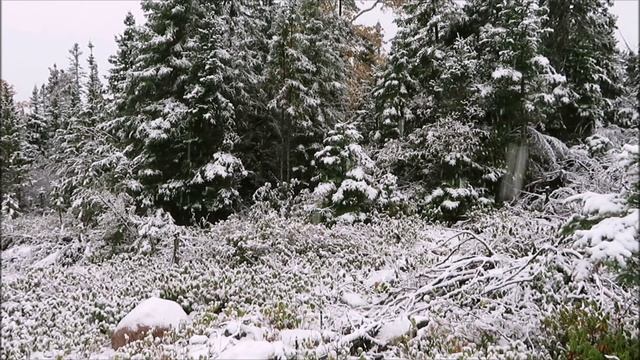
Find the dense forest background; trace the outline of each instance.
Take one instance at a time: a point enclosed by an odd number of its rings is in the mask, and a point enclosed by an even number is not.
[[[308,190],[325,198],[319,210],[328,222],[351,212],[364,219],[369,211],[413,212],[456,220],[471,208],[514,197],[500,183],[527,184],[559,166],[546,153],[550,136],[570,144],[586,140],[597,126],[637,127],[638,56],[629,52],[619,53],[613,36],[615,21],[605,1],[575,1],[470,1],[461,6],[451,1],[407,1],[398,3],[400,30],[387,57],[381,49],[381,29],[352,24],[359,9],[350,1],[256,2],[248,6],[235,2],[144,2],[147,24],[137,27],[131,14],[125,19],[126,31],[117,37],[119,51],[110,58],[113,68],[105,85],[100,79],[90,43],[87,65],[78,63],[83,50],[75,43],[65,68],[52,65],[47,82],[35,87],[28,105],[20,109],[13,104],[11,87],[3,82],[3,208],[17,213],[44,207],[75,211],[87,226],[118,197],[140,215],[163,208],[180,225],[219,220],[254,203],[253,195],[266,184],[289,184],[295,194]],[[509,145],[531,153],[525,171],[508,173]],[[402,188],[415,201],[410,205],[392,192]]]
[[[173,244],[173,263],[179,262],[177,233],[232,225],[253,229],[251,217],[267,208],[280,218],[331,231],[349,225],[354,232],[367,232],[361,226],[384,226],[400,240],[401,231],[425,226],[469,226],[465,234],[478,232],[487,217],[545,217],[557,239],[582,234],[607,216],[625,219],[617,230],[626,234],[623,251],[602,250],[619,261],[618,270],[637,263],[637,223],[625,214],[638,206],[638,184],[623,182],[625,168],[636,165],[640,71],[638,54],[618,49],[614,36],[616,20],[609,10],[611,0],[469,0],[462,4],[449,0],[412,0],[380,1],[397,12],[399,30],[388,53],[383,50],[381,28],[353,24],[362,11],[353,0],[215,1],[187,0],[144,1],[145,25],[137,25],[131,13],[124,19],[125,31],[117,36],[118,50],[109,60],[112,66],[106,79],[100,78],[91,43],[85,48],[76,43],[69,51],[69,64],[53,64],[42,84],[35,87],[28,103],[16,104],[10,83],[1,82],[2,213],[5,222],[34,217],[52,217],[59,228],[75,229],[71,236],[102,250],[99,261]],[[561,198],[588,190],[592,181],[600,192],[617,193],[610,210],[574,216],[559,230],[560,213],[551,209]],[[229,240],[244,259],[251,259],[249,239],[242,237]],[[3,251],[25,240],[3,235]],[[571,198],[596,206],[592,196]],[[616,150],[627,160],[611,161]],[[83,52],[89,52],[87,64],[79,63]],[[523,254],[538,251],[522,244]],[[522,215],[523,207],[537,215]],[[542,234],[540,228],[528,228],[532,233]],[[538,255],[523,262],[528,267]],[[621,290],[633,295],[634,287]]]

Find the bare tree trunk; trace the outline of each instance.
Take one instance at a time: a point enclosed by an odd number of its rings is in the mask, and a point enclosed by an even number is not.
[[[173,257],[173,263],[177,265],[179,261],[178,255],[179,245],[179,237],[178,235],[174,235]]]
[[[284,109],[281,110],[280,129],[281,142],[279,158],[280,170],[280,181],[284,180],[285,168],[285,160],[284,160],[286,152],[286,137],[287,137],[285,125],[285,113]]]
[[[291,120],[290,116],[287,116],[286,125],[286,131],[285,146],[286,154],[285,152],[286,166],[286,181],[289,182],[291,178],[291,163],[290,159],[291,155],[290,153],[291,149],[290,150],[291,144]]]

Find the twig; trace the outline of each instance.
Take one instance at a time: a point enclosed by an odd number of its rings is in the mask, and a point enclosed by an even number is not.
[[[351,22],[353,22],[363,14],[372,10],[381,3],[382,3],[382,0],[376,0],[371,7],[367,8],[362,10],[351,19]]]

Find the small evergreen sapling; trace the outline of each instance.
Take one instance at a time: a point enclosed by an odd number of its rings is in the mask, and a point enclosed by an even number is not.
[[[320,201],[321,208],[320,212],[324,213],[325,220],[350,223],[368,220],[368,213],[378,209],[385,210],[395,215],[401,212],[404,197],[397,189],[395,176],[388,174],[382,177],[382,181],[378,183],[374,176],[375,164],[359,144],[362,137],[352,124],[338,123],[324,141],[324,148],[316,153],[314,162],[320,173],[314,180],[317,184],[313,193]]]
[[[371,171],[373,167],[373,162],[358,143],[363,138],[352,124],[339,123],[329,133],[324,142],[324,148],[315,154],[315,163],[320,173],[314,180],[319,181],[313,193],[320,198],[322,206],[331,209],[331,221],[339,220],[349,222],[366,219],[365,213],[371,210],[378,195],[378,191],[374,186]]]

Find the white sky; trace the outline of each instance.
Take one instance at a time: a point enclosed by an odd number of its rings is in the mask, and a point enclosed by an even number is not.
[[[75,41],[80,44],[86,56],[88,52],[86,45],[91,40],[95,46],[94,51],[101,74],[105,75],[109,65],[107,58],[116,51],[115,36],[124,29],[123,21],[127,11],[131,11],[139,23],[145,20],[138,0],[101,0],[47,1],[1,0],[1,76],[15,87],[17,100],[25,100],[29,98],[34,85],[43,83],[48,78],[48,68],[55,63],[60,67],[66,68],[67,64],[68,51]],[[638,39],[639,9],[637,0],[616,0],[612,11],[618,18],[619,31],[615,33],[619,41],[622,34],[633,50],[638,52]],[[385,30],[385,41],[389,41],[396,32],[392,12],[376,10],[369,13],[360,18],[359,22],[366,24],[374,24],[379,21]],[[358,0],[363,5],[372,0]],[[86,61],[82,60],[86,71]]]

